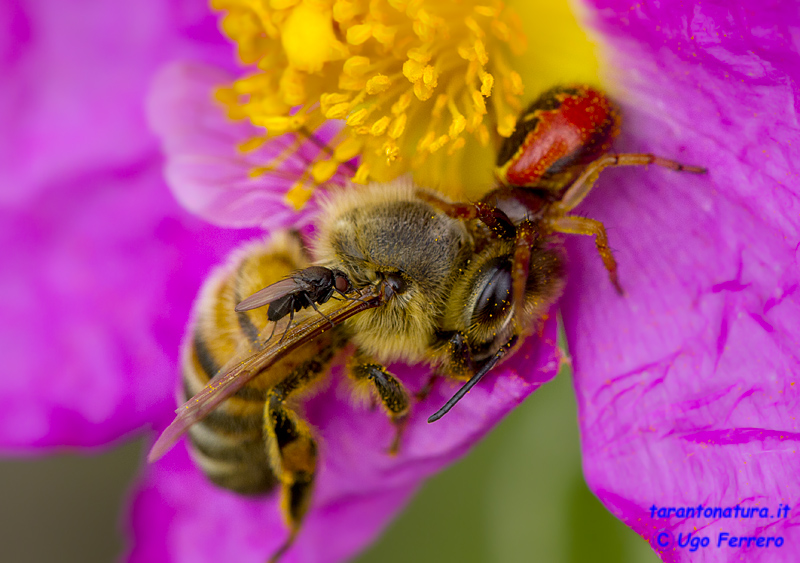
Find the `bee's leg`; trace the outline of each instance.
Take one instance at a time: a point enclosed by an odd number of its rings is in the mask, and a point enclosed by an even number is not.
[[[446,363],[443,367],[443,371],[451,378],[466,380],[470,378],[475,372],[476,367],[472,357],[472,353],[465,334],[459,331],[438,331],[436,337],[438,342],[437,347],[441,347],[445,348]]]
[[[451,217],[466,220],[478,219],[500,238],[514,238],[516,230],[513,223],[503,211],[493,206],[483,202],[469,203],[451,203],[428,192],[417,190],[416,195],[421,199],[429,203]]]
[[[483,377],[487,373],[514,347],[519,339],[518,335],[514,334],[494,355],[482,364],[480,368],[439,410],[428,418],[428,423],[434,422],[440,419],[456,405]]]
[[[305,362],[298,367],[285,379],[270,390],[265,401],[264,416],[264,435],[268,457],[274,473],[281,480],[281,508],[290,530],[289,536],[279,549],[274,553],[270,561],[275,562],[290,548],[299,530],[310,503],[317,463],[317,444],[307,423],[292,409],[286,405],[286,400],[297,391],[306,387],[325,371],[334,352],[330,350],[322,353],[322,357]]]
[[[707,172],[706,168],[702,167],[686,165],[653,154],[625,153],[623,154],[612,154],[603,156],[589,164],[581,174],[571,185],[564,194],[556,208],[565,214],[574,208],[588,195],[602,170],[608,167],[621,166],[640,166],[652,164],[674,170],[702,174]]]
[[[551,219],[547,221],[548,227],[554,231],[562,233],[595,236],[595,240],[597,249],[609,274],[609,278],[619,294],[624,296],[624,291],[618,280],[617,271],[617,264],[609,247],[607,234],[604,225],[599,221],[587,218],[568,215],[563,217]]]
[[[371,383],[380,401],[396,428],[396,434],[388,453],[395,455],[398,451],[402,433],[406,425],[410,402],[408,393],[402,383],[398,380],[382,365],[373,362],[358,352],[351,361],[348,370],[351,377],[357,384]]]

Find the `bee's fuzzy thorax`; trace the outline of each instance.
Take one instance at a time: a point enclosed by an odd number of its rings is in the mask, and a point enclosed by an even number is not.
[[[355,286],[379,283],[385,273],[399,273],[408,284],[407,292],[398,295],[380,311],[369,311],[347,322],[357,344],[382,361],[403,360],[416,363],[423,360],[450,294],[454,276],[466,262],[472,249],[472,240],[463,222],[452,218],[417,197],[414,193],[419,190],[408,178],[401,178],[391,183],[349,187],[334,194],[323,204],[320,216],[320,232],[314,248],[317,263],[346,272]]]

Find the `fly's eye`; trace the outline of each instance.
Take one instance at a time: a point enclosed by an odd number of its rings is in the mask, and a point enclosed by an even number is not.
[[[334,271],[334,286],[337,291],[342,294],[347,293],[351,290],[351,285],[348,278],[340,271]]]
[[[510,263],[502,263],[492,267],[489,273],[482,279],[483,285],[480,291],[480,295],[473,311],[473,322],[480,323],[491,323],[499,321],[510,305],[512,284],[511,267]]]

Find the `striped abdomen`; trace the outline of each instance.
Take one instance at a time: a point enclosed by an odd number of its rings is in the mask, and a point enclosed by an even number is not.
[[[195,306],[194,317],[183,348],[182,371],[184,399],[193,396],[229,361],[245,357],[257,349],[257,342],[263,342],[273,328],[267,320],[266,308],[237,313],[233,309],[240,300],[308,265],[300,240],[296,235],[285,234],[267,242],[252,243],[236,252],[229,264],[213,274],[205,283]],[[268,391],[304,362],[333,354],[319,354],[323,349],[331,347],[330,337],[323,336],[297,350],[258,376],[201,421],[189,429],[190,451],[194,460],[212,482],[245,495],[269,491],[278,483],[272,470],[265,443],[263,430],[265,400]]]

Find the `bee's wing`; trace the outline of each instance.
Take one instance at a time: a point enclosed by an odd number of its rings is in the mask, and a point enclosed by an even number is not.
[[[297,290],[305,290],[307,286],[299,283],[295,278],[290,277],[279,281],[264,288],[246,298],[236,305],[235,311],[239,312],[254,309],[271,303]]]
[[[249,381],[300,346],[312,340],[330,328],[331,323],[338,325],[348,318],[363,311],[383,304],[385,300],[384,293],[374,286],[369,286],[359,291],[359,296],[355,299],[343,301],[329,312],[329,320],[319,315],[311,315],[291,328],[280,342],[271,344],[251,355],[230,369],[221,371],[199,392],[176,410],[177,415],[174,420],[164,431],[153,446],[148,456],[148,461],[153,462],[162,457],[194,423],[200,421],[222,402],[244,386]]]

